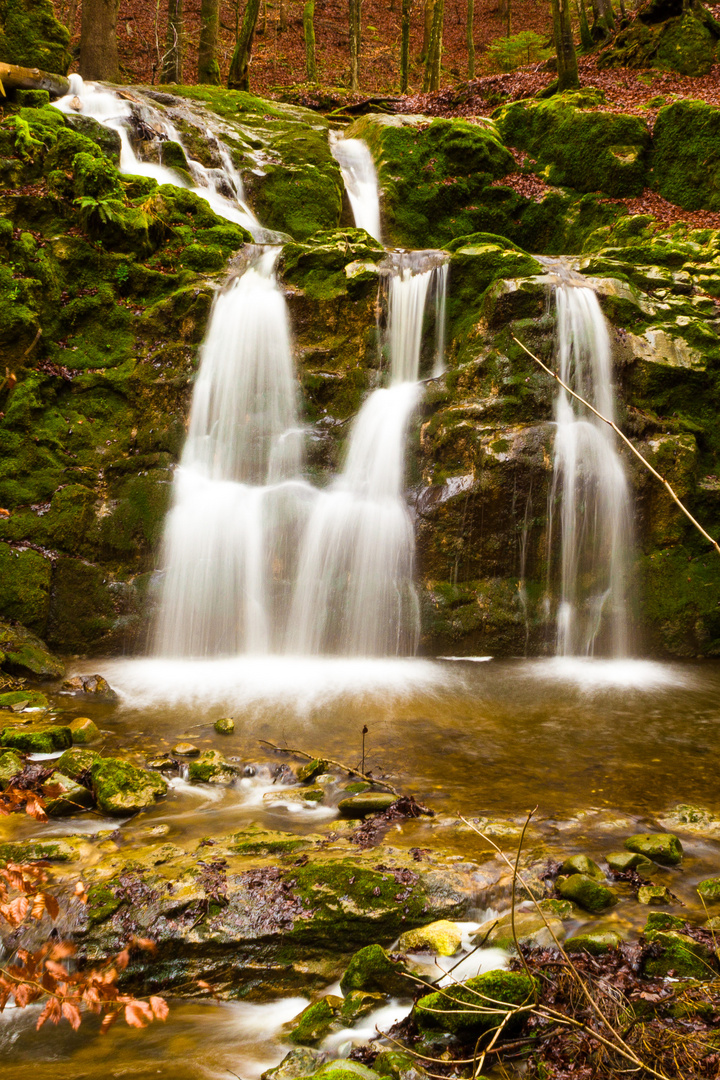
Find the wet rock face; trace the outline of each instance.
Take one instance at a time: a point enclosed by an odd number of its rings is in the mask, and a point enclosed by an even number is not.
[[[27,67],[37,67],[44,71],[65,74],[70,66],[71,58],[68,48],[70,36],[68,30],[56,19],[51,0],[0,0],[0,61]]]

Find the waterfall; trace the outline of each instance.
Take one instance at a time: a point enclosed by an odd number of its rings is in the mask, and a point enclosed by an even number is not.
[[[377,176],[373,159],[368,147],[361,139],[341,139],[335,133],[331,133],[330,140],[331,152],[339,164],[354,217],[356,227],[364,229],[376,240],[381,241],[381,226]]]
[[[200,372],[193,395],[188,435],[174,483],[172,507],[166,520],[162,563],[166,566],[155,645],[160,655],[179,656],[227,655],[242,652],[268,652],[280,646],[284,630],[284,613],[294,571],[294,546],[311,489],[300,480],[302,436],[297,414],[296,389],[285,300],[275,280],[274,265],[279,249],[266,249],[216,297],[200,359]]]
[[[627,481],[612,429],[587,411],[561,387],[555,403],[556,432],[548,550],[552,552],[553,510],[559,498],[560,561],[560,594],[558,607],[556,653],[562,656],[593,655],[597,643],[615,657],[628,655],[628,623],[626,593],[632,535],[632,515]],[[591,289],[563,283],[555,288],[557,312],[557,355],[560,378],[608,419],[615,420],[615,413],[610,344],[606,324],[595,293]]]

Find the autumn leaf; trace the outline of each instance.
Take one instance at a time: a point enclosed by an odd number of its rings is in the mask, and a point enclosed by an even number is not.
[[[150,1005],[155,1018],[164,1022],[169,1014],[169,1007],[164,999],[158,996],[151,996],[149,1000]]]
[[[129,1026],[141,1029],[153,1020],[153,1011],[147,1003],[137,1000],[133,1000],[125,1006],[124,1014],[126,1022]]]
[[[77,1030],[81,1023],[81,1016],[79,1011],[76,1006],[65,1001],[62,1006],[62,1014],[69,1022],[73,1030]]]

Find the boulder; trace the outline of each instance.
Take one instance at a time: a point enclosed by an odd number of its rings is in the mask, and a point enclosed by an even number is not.
[[[76,782],[82,782],[94,764],[101,759],[97,752],[91,750],[72,747],[64,752],[55,763],[58,770]]]
[[[605,910],[618,902],[618,896],[611,888],[599,881],[584,874],[574,874],[569,877],[558,881],[557,888],[563,898],[571,900],[587,911],[593,913]]]
[[[91,785],[99,808],[102,812],[112,816],[124,816],[136,813],[151,806],[167,792],[167,782],[158,773],[138,768],[125,761],[115,758],[103,758],[93,764],[90,770]]]
[[[358,951],[351,959],[340,981],[340,987],[344,995],[353,990],[361,990],[405,998],[412,997],[415,984],[408,976],[409,970],[402,960],[393,960],[380,945],[372,944]]]
[[[644,856],[663,866],[676,866],[682,861],[683,849],[680,840],[673,833],[656,833],[654,834],[637,834],[628,838],[624,843],[626,849]]]
[[[435,992],[422,997],[416,1002],[412,1014],[421,1033],[447,1032],[464,1039],[475,1038],[506,1020],[507,1013],[512,1011],[512,1007],[532,1003],[536,994],[535,982],[522,973],[494,970],[480,975],[463,983],[450,987],[447,991]],[[511,1034],[519,1028],[522,1022],[522,1013],[516,1018],[505,1022],[504,1032]]]
[[[441,956],[453,956],[461,946],[462,940],[462,933],[457,924],[446,920],[441,920],[417,929],[408,931],[401,935],[398,941],[398,947],[401,952],[429,951]]]
[[[42,640],[25,627],[0,620],[0,667],[15,675],[41,680],[48,680],[61,678],[64,672],[64,667],[61,661],[55,657]],[[13,565],[13,575],[17,574],[17,567]]]
[[[77,675],[65,680],[62,685],[63,691],[75,694],[91,695],[98,700],[111,701],[117,701],[117,695],[101,675],[96,674],[88,676]]]
[[[385,811],[397,801],[397,796],[390,793],[380,792],[367,792],[342,799],[338,804],[338,810],[343,817],[354,818],[360,818],[370,814],[379,813]]]

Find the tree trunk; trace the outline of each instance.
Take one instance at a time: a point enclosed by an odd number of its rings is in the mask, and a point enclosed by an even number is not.
[[[400,93],[407,93],[409,72],[410,32],[410,21],[412,5],[412,0],[402,0],[401,29],[400,77]]]
[[[589,50],[593,48],[594,44],[589,26],[585,4],[585,0],[577,0],[576,4],[578,13],[580,30],[581,42],[583,50]]]
[[[474,0],[467,0],[467,24],[466,28],[467,38],[468,68],[468,78],[472,80],[475,76],[475,58],[474,35]]]
[[[305,42],[306,58],[306,79],[308,83],[317,83],[317,77],[315,40],[314,19],[314,14],[315,0],[306,0],[305,6],[303,12],[303,25]]]
[[[46,90],[54,97],[61,97],[68,94],[70,86],[69,79],[64,76],[45,72],[35,68],[30,69],[0,62],[0,85],[10,90],[19,89],[41,89]]]
[[[442,40],[444,16],[444,0],[434,0],[432,24],[429,47],[426,61],[423,91],[435,91],[439,89],[442,51]]]
[[[430,41],[432,29],[432,24],[434,5],[434,0],[424,0],[423,13],[423,42],[419,59],[422,63],[426,61],[430,45]]]
[[[507,37],[511,37],[512,27],[512,17],[511,0],[501,0],[499,7],[499,13],[505,24],[505,33]]]
[[[349,0],[350,59],[350,89],[356,92],[359,88],[359,78],[361,35],[361,0]]]
[[[82,77],[89,80],[119,81],[119,67],[117,45],[117,21],[119,0],[83,0],[82,9],[80,55],[79,70]]]
[[[168,0],[168,18],[165,53],[163,57],[160,80],[160,84],[182,83],[182,56],[183,34],[183,0]]]
[[[592,0],[593,16],[592,36],[595,41],[603,40],[610,36],[614,28],[614,15],[612,5],[612,0]]]
[[[287,19],[287,13],[285,4],[285,0],[279,0],[279,30],[284,33],[287,29],[288,24]]]
[[[220,71],[217,56],[219,21],[219,0],[201,0],[200,21],[200,32],[198,58],[198,82],[202,84],[220,85]]]
[[[249,91],[249,69],[254,35],[260,7],[260,0],[247,0],[242,23],[237,39],[236,47],[232,59],[228,79],[228,88]]]
[[[558,78],[558,85],[557,89],[561,92],[570,89],[579,89],[577,58],[574,44],[569,4],[569,0],[551,0],[553,20],[553,33],[557,56]]]

